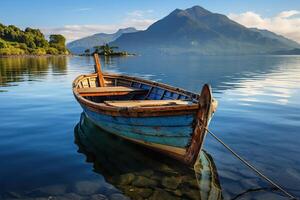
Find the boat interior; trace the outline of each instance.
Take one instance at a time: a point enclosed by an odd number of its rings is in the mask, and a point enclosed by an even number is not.
[[[164,106],[185,105],[198,104],[198,95],[181,89],[158,83],[150,81],[135,78],[123,75],[103,74],[103,86],[100,86],[101,83],[98,78],[97,74],[92,74],[79,77],[75,83],[75,88],[80,96],[88,100],[92,101],[96,103],[103,103],[110,106],[119,107],[134,107],[136,106],[141,107]]]

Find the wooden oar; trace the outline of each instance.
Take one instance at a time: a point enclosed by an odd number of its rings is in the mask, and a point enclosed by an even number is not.
[[[99,59],[99,57],[97,53],[94,53],[95,68],[95,72],[97,73],[99,84],[100,87],[105,87],[105,84],[103,76],[101,69],[101,65]]]

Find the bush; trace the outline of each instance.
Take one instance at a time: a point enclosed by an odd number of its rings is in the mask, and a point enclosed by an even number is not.
[[[26,51],[27,51],[27,45],[24,43],[19,43],[17,46],[17,47]]]
[[[5,48],[1,48],[0,51],[0,55],[24,55],[25,53],[25,51],[21,49],[10,46],[11,47]]]
[[[6,42],[0,38],[0,48],[7,48],[8,47]]]
[[[60,54],[59,53],[59,52],[56,48],[50,47],[49,46],[46,50],[47,54],[56,55]]]
[[[36,48],[38,49],[34,49],[32,53],[34,55],[46,55],[46,50],[42,48]]]

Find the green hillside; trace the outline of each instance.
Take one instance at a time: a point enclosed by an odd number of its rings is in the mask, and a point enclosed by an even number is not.
[[[66,40],[64,36],[60,35],[50,35],[49,41],[45,39],[45,37],[42,32],[38,29],[26,28],[24,31],[13,25],[6,26],[0,23],[0,55],[41,55],[65,55],[69,54],[69,53],[65,45]]]

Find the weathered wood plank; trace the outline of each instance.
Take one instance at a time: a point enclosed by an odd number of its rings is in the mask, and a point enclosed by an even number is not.
[[[190,102],[181,100],[131,100],[129,101],[104,101],[104,103],[111,106],[122,107],[134,107],[138,106],[143,107],[149,106],[147,107],[154,106],[160,106],[177,105],[186,105],[190,104]]]
[[[147,90],[135,88],[119,86],[115,87],[101,87],[87,88],[83,88],[77,89],[78,93],[82,96],[98,96],[115,95],[125,95],[131,93],[146,93],[147,91]]]

